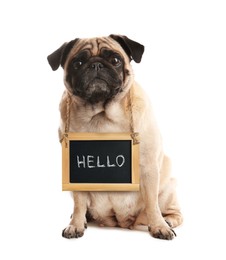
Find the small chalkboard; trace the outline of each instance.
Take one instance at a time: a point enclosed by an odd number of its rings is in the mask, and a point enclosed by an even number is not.
[[[62,184],[63,190],[78,191],[135,191],[139,190],[139,144],[134,144],[130,133],[67,133],[62,143],[62,167],[63,173]]]

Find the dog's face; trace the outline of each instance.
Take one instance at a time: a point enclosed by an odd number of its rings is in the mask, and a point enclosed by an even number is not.
[[[98,40],[89,40],[87,45],[83,42],[83,47],[73,53],[68,61],[66,68],[65,66],[66,72],[66,85],[70,87],[71,92],[75,95],[92,104],[100,102],[106,102],[111,99],[123,90],[123,86],[124,78],[129,74],[129,70],[125,70],[125,63],[123,55],[118,51],[108,47],[103,43],[101,48],[98,48]]]
[[[136,62],[140,62],[144,50],[144,46],[124,36],[115,35],[111,35],[108,37],[86,39],[76,39],[68,43],[66,43],[53,53],[48,56],[48,60],[53,70],[55,70],[61,65],[64,69],[65,74],[64,79],[65,85],[70,93],[82,100],[91,104],[95,104],[101,102],[105,104],[113,98],[123,96],[129,89],[133,80],[132,70],[130,64],[131,58]]]

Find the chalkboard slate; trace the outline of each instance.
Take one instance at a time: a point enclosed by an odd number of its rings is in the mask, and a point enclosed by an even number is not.
[[[139,181],[138,144],[134,145],[130,134],[114,134],[78,133],[69,133],[62,144],[63,154],[63,190],[126,190],[139,190]]]
[[[106,140],[107,141],[100,140],[96,141],[92,140],[88,141],[77,141],[73,140],[75,141],[70,141],[70,183],[75,183],[131,183],[131,141],[127,140],[118,141]]]

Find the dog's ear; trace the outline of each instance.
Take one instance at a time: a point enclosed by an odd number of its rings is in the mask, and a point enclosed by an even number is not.
[[[60,65],[63,67],[64,67],[65,62],[70,51],[74,45],[78,40],[78,38],[67,43],[65,43],[59,48],[47,57],[47,59],[51,67],[54,71],[58,69]]]
[[[144,46],[141,44],[132,40],[125,36],[120,35],[116,35],[112,34],[109,36],[112,38],[120,44],[129,57],[129,58],[134,60],[136,63],[140,63],[144,50]]]

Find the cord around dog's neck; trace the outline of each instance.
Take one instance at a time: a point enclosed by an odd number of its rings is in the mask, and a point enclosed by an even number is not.
[[[70,116],[70,112],[71,98],[71,94],[70,96],[69,92],[67,92],[66,107],[66,116],[65,129],[64,134],[67,134],[69,132]]]
[[[130,119],[130,129],[131,137],[133,140],[133,145],[138,144],[140,143],[139,138],[139,133],[138,133],[134,131],[134,122],[133,111],[132,92],[130,89],[128,96],[128,102],[130,115],[129,121]],[[60,141],[61,143],[65,137],[66,138],[67,138],[69,130],[70,122],[70,110],[71,100],[71,96],[69,92],[67,92],[66,107],[66,119],[64,132],[63,136]]]
[[[139,138],[139,133],[135,132],[134,128],[134,124],[133,109],[132,95],[132,91],[130,88],[129,95],[129,104],[130,120],[130,128],[131,136],[133,140],[133,144],[136,145],[134,144],[138,144],[140,143]]]

